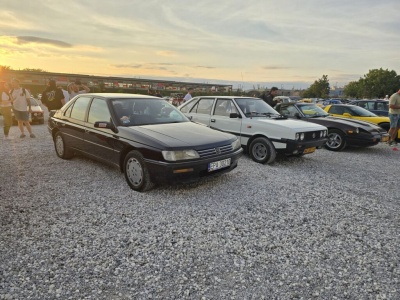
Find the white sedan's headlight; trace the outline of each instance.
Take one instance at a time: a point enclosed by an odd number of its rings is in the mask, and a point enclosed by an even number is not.
[[[234,151],[240,148],[241,147],[241,143],[239,139],[236,139],[235,141],[231,143],[231,144],[233,151]]]
[[[198,153],[194,150],[182,150],[180,151],[162,151],[162,154],[165,160],[169,161],[173,161],[186,160],[195,159],[200,157]]]
[[[302,133],[300,135],[300,140],[304,140],[305,135],[306,134]]]
[[[300,136],[300,134],[298,133],[296,133],[295,138],[295,140],[299,140]]]

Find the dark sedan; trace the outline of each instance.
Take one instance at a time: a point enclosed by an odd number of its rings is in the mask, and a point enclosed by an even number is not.
[[[388,116],[389,106],[389,101],[385,100],[377,99],[373,100],[354,100],[349,103],[350,104],[359,106],[368,110],[379,116]]]
[[[131,188],[137,191],[147,191],[156,183],[168,182],[169,183],[195,181],[200,178],[229,172],[237,166],[237,162],[242,153],[240,141],[233,135],[213,130],[204,126],[190,122],[180,111],[166,101],[157,97],[129,94],[82,94],[70,101],[59,110],[50,112],[48,128],[53,138],[56,152],[59,157],[65,159],[71,158],[74,153],[80,153],[103,162],[107,162],[119,167],[124,174],[127,182]]]
[[[388,141],[388,133],[381,127],[368,122],[358,120],[333,117],[331,116],[315,104],[299,103],[293,104],[280,104],[275,107],[276,110],[282,114],[290,118],[299,119],[328,127],[328,140],[325,145],[326,149],[334,151],[340,151],[346,148],[346,146],[366,147],[376,145],[380,142],[384,142]]]

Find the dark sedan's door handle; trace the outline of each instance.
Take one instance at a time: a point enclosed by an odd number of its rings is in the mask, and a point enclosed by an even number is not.
[[[215,119],[211,119],[211,122],[215,122],[216,120]]]

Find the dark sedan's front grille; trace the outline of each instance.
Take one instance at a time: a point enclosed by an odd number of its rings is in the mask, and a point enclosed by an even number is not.
[[[232,151],[232,147],[229,143],[229,145],[226,145],[218,147],[201,150],[197,150],[198,154],[199,152],[200,157],[207,157],[216,155],[221,154],[228,153]]]
[[[303,140],[308,141],[319,139],[322,138],[321,133],[321,131],[314,131],[310,132],[305,132],[305,139]]]

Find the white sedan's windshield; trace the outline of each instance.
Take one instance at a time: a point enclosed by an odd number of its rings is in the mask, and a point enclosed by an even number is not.
[[[235,99],[239,107],[243,113],[247,116],[256,116],[275,115],[279,115],[279,113],[261,99],[253,98],[241,98],[239,99]]]

